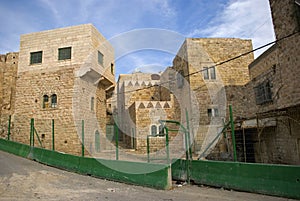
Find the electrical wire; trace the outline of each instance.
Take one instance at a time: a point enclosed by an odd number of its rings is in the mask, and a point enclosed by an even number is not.
[[[281,38],[273,41],[261,46],[250,51],[248,51],[239,55],[218,63],[214,65],[201,70],[190,73],[186,75],[182,75],[182,77],[186,78],[196,74],[201,73],[204,71],[207,71],[208,69],[216,67],[232,61],[247,55],[261,49],[279,42],[285,39],[289,38],[298,33],[300,33],[300,31],[296,31]],[[152,88],[153,87],[158,87],[163,85],[177,80],[177,78],[174,78],[174,79],[163,82],[160,82],[160,84],[157,84],[141,88],[127,91],[121,92],[116,93],[118,94],[123,94],[135,92]]]

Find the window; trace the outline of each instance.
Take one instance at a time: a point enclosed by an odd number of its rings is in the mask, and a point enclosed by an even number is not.
[[[42,51],[37,51],[39,52],[31,52],[30,55],[30,64],[38,64],[42,63]]]
[[[216,76],[215,67],[212,67],[208,70],[210,70],[210,79],[216,79]]]
[[[99,51],[98,52],[98,63],[103,66],[103,59],[104,55]]]
[[[203,78],[207,80],[210,79],[216,79],[216,73],[214,65],[213,67],[204,67],[202,72],[203,76]]]
[[[260,84],[254,88],[256,100],[256,104],[259,105],[272,101],[272,96],[271,85],[269,81],[267,81]]]
[[[208,68],[209,67],[204,67],[203,70],[203,75],[204,79],[209,79]]]
[[[114,74],[114,65],[115,64],[111,63],[111,74],[115,75]]]
[[[157,134],[157,126],[156,125],[152,125],[151,128],[151,134],[152,136],[156,136]]]
[[[164,125],[160,125],[159,128],[159,133],[160,135],[164,135]]]
[[[49,106],[49,99],[48,95],[44,95],[43,98],[43,108],[48,108]]]
[[[51,108],[56,108],[57,104],[57,95],[55,94],[54,93],[51,97]]]
[[[91,111],[94,111],[94,97],[91,97]]]
[[[64,48],[59,48],[58,51],[58,60],[64,60],[71,59],[71,47],[66,47]]]
[[[182,70],[178,72],[176,76],[177,80],[177,84],[178,88],[182,88],[184,85],[184,78],[183,74],[184,74],[183,70]]]
[[[218,117],[219,115],[218,109],[216,108],[208,108],[207,113],[208,113],[208,117],[211,117],[209,118],[214,117]]]

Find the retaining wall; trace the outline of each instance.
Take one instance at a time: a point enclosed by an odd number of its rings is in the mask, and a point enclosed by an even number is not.
[[[300,199],[300,166],[265,164],[243,163],[236,162],[206,161],[200,161],[191,161],[190,168],[190,178],[197,184],[201,184],[238,190],[272,195]],[[186,180],[186,160],[178,160],[172,164],[172,178],[175,180]]]
[[[88,158],[81,157],[35,147],[31,147],[27,145],[2,139],[0,139],[0,150],[8,152],[16,155],[34,160],[44,164],[79,173],[86,174],[98,177],[121,182],[138,185],[150,187],[158,189],[170,189],[172,184],[170,165],[144,163],[138,162],[120,161],[106,160],[102,159]]]

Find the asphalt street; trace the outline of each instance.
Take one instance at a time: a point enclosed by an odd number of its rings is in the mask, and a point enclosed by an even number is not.
[[[243,192],[238,192],[234,191],[195,185],[188,186],[174,185],[173,190],[157,190],[149,188],[125,184],[101,179],[69,172],[51,167],[26,159],[4,152],[0,151],[0,200],[11,201],[18,200],[83,200],[134,201],[195,201],[204,200],[209,201],[230,200],[257,201],[257,200],[274,201],[285,201],[290,199],[269,196]]]

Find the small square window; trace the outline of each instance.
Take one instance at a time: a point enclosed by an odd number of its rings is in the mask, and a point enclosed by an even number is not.
[[[30,64],[37,64],[42,63],[42,51],[37,51],[39,52],[31,52],[30,55]]]
[[[219,113],[218,108],[209,108],[207,109],[208,117],[219,117]]]
[[[202,72],[203,76],[204,79],[207,80],[212,79],[210,80],[215,80],[216,78],[216,71],[214,66],[212,67],[204,67]]]
[[[98,52],[98,63],[103,66],[103,59],[104,55],[99,51]]]
[[[67,47],[65,48],[59,48],[58,51],[58,60],[64,60],[71,59],[71,47]]]

